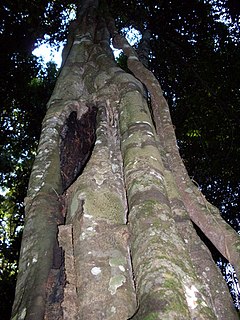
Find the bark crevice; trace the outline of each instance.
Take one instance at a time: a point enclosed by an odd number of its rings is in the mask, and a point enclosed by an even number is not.
[[[85,113],[78,120],[77,113],[78,112],[72,111],[69,116],[66,120],[61,132],[60,137],[60,165],[63,189],[64,192],[78,177],[83,171],[88,161],[91,156],[94,146],[96,138],[96,120],[97,108],[94,106],[89,106],[87,112]]]

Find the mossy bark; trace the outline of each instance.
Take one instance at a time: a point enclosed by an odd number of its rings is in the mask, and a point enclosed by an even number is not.
[[[150,111],[145,88],[140,73],[145,71],[133,50],[117,33],[111,20],[98,13],[98,1],[83,1],[79,13],[79,20],[73,23],[65,61],[52,96],[48,104],[48,109],[43,125],[41,140],[30,180],[26,204],[26,219],[21,254],[17,287],[12,319],[112,319],[116,320],[139,319],[238,319],[224,283],[208,251],[196,233],[192,223],[194,219],[188,194],[194,197],[193,202],[198,205],[202,196],[187,179],[186,172],[176,151],[172,146],[176,144],[175,137],[165,135],[171,125],[167,106],[155,78],[147,84],[148,92],[152,95],[153,115]],[[127,73],[117,66],[109,46],[110,36],[114,37],[118,46],[124,48],[135,76]],[[185,184],[185,189],[179,185],[181,178]]]

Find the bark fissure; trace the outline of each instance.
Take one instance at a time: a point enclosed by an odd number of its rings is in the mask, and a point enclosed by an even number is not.
[[[90,106],[88,112],[82,115],[80,119],[77,119],[77,112],[71,112],[64,125],[61,132],[60,149],[60,163],[61,175],[62,179],[63,191],[65,191],[77,178],[81,174],[85,167],[87,162],[91,156],[93,150],[96,137],[95,132],[96,128],[96,112],[97,110],[95,106]]]
[[[116,115],[110,104],[106,103],[98,103],[98,110],[95,147],[85,169],[68,190],[68,206],[66,224],[73,224],[74,250],[75,256],[78,299],[78,316],[82,319],[96,318],[101,316],[105,319],[120,319],[129,314],[131,305],[126,303],[126,309],[120,307],[125,299],[133,299],[131,291],[125,296],[125,286],[132,286],[129,253],[127,249],[129,233],[126,224],[127,205],[122,177],[121,158],[119,151],[119,144],[116,140],[117,126]],[[84,201],[80,214],[78,201]],[[94,295],[95,304],[91,303]],[[102,292],[105,292],[104,300]]]

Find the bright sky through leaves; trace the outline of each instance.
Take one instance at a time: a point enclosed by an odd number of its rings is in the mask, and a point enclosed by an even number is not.
[[[43,59],[44,63],[46,63],[50,61],[54,61],[57,65],[57,67],[60,67],[62,59],[62,54],[63,44],[61,44],[59,48],[55,47],[50,47],[50,45],[44,44],[41,45],[33,51],[33,54],[38,57]]]
[[[33,52],[33,54],[39,58],[42,58],[44,63],[46,63],[50,61],[54,61],[57,65],[57,67],[61,67],[62,56],[63,44],[60,44],[60,47],[54,46],[56,47],[51,47],[51,46],[45,43],[37,47]],[[123,30],[124,34],[126,31],[126,37],[132,46],[133,45],[140,41],[141,37],[141,36],[140,32],[133,28],[127,30]],[[118,50],[114,49],[114,53],[115,57],[119,56],[121,50]]]

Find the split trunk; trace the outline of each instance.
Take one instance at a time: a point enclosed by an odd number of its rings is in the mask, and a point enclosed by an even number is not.
[[[157,81],[151,72],[145,68],[132,48],[116,31],[112,20],[97,6],[96,1],[82,1],[77,20],[72,23],[64,65],[59,76],[44,119],[39,147],[29,184],[28,194],[25,200],[26,216],[15,301],[13,309],[12,319],[74,319],[89,320],[102,319],[106,320],[147,319],[185,320],[190,319],[238,319],[226,286],[207,248],[197,234],[194,225],[198,226],[218,249],[236,268],[240,265],[239,252],[240,244],[238,236],[221,218],[216,208],[210,205],[189,178],[179,154],[167,104]],[[122,49],[128,58],[128,64],[131,74],[124,71],[117,65],[109,45],[111,37],[115,46]]]

